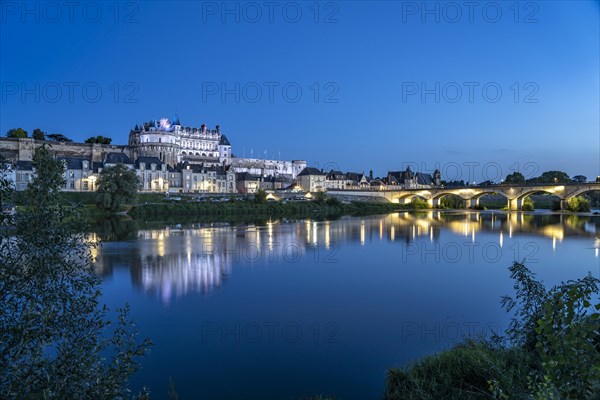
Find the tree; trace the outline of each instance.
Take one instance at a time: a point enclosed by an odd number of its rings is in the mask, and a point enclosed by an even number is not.
[[[97,183],[97,194],[96,201],[98,206],[109,211],[114,212],[118,210],[123,205],[133,202],[138,191],[140,183],[135,171],[128,168],[122,164],[117,165],[103,169]]]
[[[99,136],[91,137],[85,140],[85,143],[102,144],[110,144],[112,141],[112,139],[107,137],[101,136],[103,135],[97,135]]]
[[[589,200],[584,197],[580,196],[570,197],[566,202],[566,210],[573,212],[590,212],[590,204]]]
[[[25,130],[21,128],[14,128],[16,129],[11,129],[7,131],[6,136],[9,138],[27,138],[29,133]]]
[[[128,317],[128,305],[120,311],[114,329],[108,330],[110,321],[106,320],[107,308],[101,305],[100,281],[95,272],[90,249],[83,226],[73,209],[65,209],[60,205],[59,192],[64,182],[62,162],[53,158],[49,151],[43,146],[34,151],[33,160],[36,175],[28,187],[24,207],[6,227],[0,230],[0,343],[0,357],[2,364],[0,371],[0,398],[93,399],[129,399],[128,378],[138,367],[137,358],[145,354],[151,342],[145,340],[139,345],[135,327]]]
[[[33,130],[32,135],[33,139],[38,140],[45,140],[46,133],[41,130],[42,129],[37,128]]]
[[[533,199],[532,200],[530,196],[527,196],[527,197],[523,199],[522,205],[521,209],[523,210],[521,211],[534,211],[535,209],[535,205]]]
[[[65,136],[61,134],[47,134],[46,136],[49,141],[62,142],[73,142],[72,140]]]
[[[315,193],[314,201],[320,204],[325,204],[328,198],[328,195],[323,191],[319,191]]]
[[[267,197],[267,193],[262,189],[258,189],[255,193],[254,196],[254,201],[257,203],[261,204],[266,202]]]
[[[587,182],[587,177],[582,175],[577,175],[572,178],[573,182],[579,183],[583,183]]]
[[[519,172],[514,172],[514,173],[507,175],[505,179],[505,183],[519,184],[524,183],[525,183],[525,178],[523,174]]]
[[[535,183],[567,183],[571,181],[568,174],[564,172],[560,171],[547,171],[543,173],[539,177],[535,178]]]

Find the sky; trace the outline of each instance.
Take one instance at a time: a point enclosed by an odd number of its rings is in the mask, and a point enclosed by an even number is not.
[[[215,1],[29,2],[1,0],[0,5],[0,133],[19,126],[31,132],[35,127],[79,141],[95,135],[110,136],[115,144],[125,144],[132,126],[153,119],[178,116],[185,126],[219,125],[231,142],[235,156],[302,159],[319,168],[361,172],[372,170],[376,176],[411,165],[414,170],[429,172],[438,167],[446,179],[499,181],[515,170],[530,178],[550,169],[593,178],[600,174],[600,3],[583,1],[489,2],[354,1],[228,2]]]

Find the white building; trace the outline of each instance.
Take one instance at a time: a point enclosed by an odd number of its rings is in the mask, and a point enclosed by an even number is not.
[[[178,118],[171,122],[166,118],[145,122],[140,126],[136,125],[129,133],[129,143],[134,159],[143,156],[159,158],[162,162],[172,166],[187,161],[191,163],[210,165],[228,164],[231,157],[231,145],[225,135],[221,133],[219,125],[213,130],[207,128],[203,123],[200,128],[182,126]]]
[[[312,167],[307,167],[298,174],[297,180],[302,189],[309,192],[322,191],[326,191],[326,174],[316,168]]]

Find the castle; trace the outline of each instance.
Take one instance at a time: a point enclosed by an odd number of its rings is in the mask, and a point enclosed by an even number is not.
[[[204,123],[199,128],[182,125],[177,116],[172,122],[165,118],[149,121],[130,129],[128,145],[113,145],[35,140],[31,138],[0,138],[0,156],[9,161],[13,166],[11,174],[18,190],[24,190],[34,173],[31,163],[34,149],[44,143],[50,144],[52,153],[65,162],[66,191],[94,191],[94,179],[103,167],[113,165],[118,162],[135,169],[141,181],[143,191],[182,192],[234,193],[238,191],[247,192],[246,188],[236,184],[235,174],[251,175],[259,181],[278,180],[284,186],[290,186],[307,164],[305,160],[274,160],[251,158],[238,158],[233,155],[231,144],[218,125],[213,129],[208,129]]]

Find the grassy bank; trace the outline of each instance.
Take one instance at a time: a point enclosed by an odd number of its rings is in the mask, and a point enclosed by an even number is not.
[[[364,215],[386,213],[409,208],[398,204],[382,203],[355,202],[348,204],[336,203],[338,204],[311,202],[298,202],[282,203],[278,202],[260,203],[249,201],[229,201],[216,203],[204,202],[189,202],[153,203],[139,205],[132,208],[128,214],[136,219],[151,220],[163,220],[171,218],[192,217],[190,218],[209,220],[214,218],[240,220],[256,218],[304,218],[308,217],[321,218],[333,218],[343,215]]]
[[[583,278],[567,281],[548,289],[523,264],[515,262],[509,269],[514,283],[515,297],[503,296],[502,305],[513,317],[504,337],[470,339],[455,347],[422,359],[403,368],[393,368],[388,371],[384,400],[438,400],[488,399],[507,400],[517,399],[530,400],[600,400],[600,304],[598,300],[600,280],[589,274]]]

